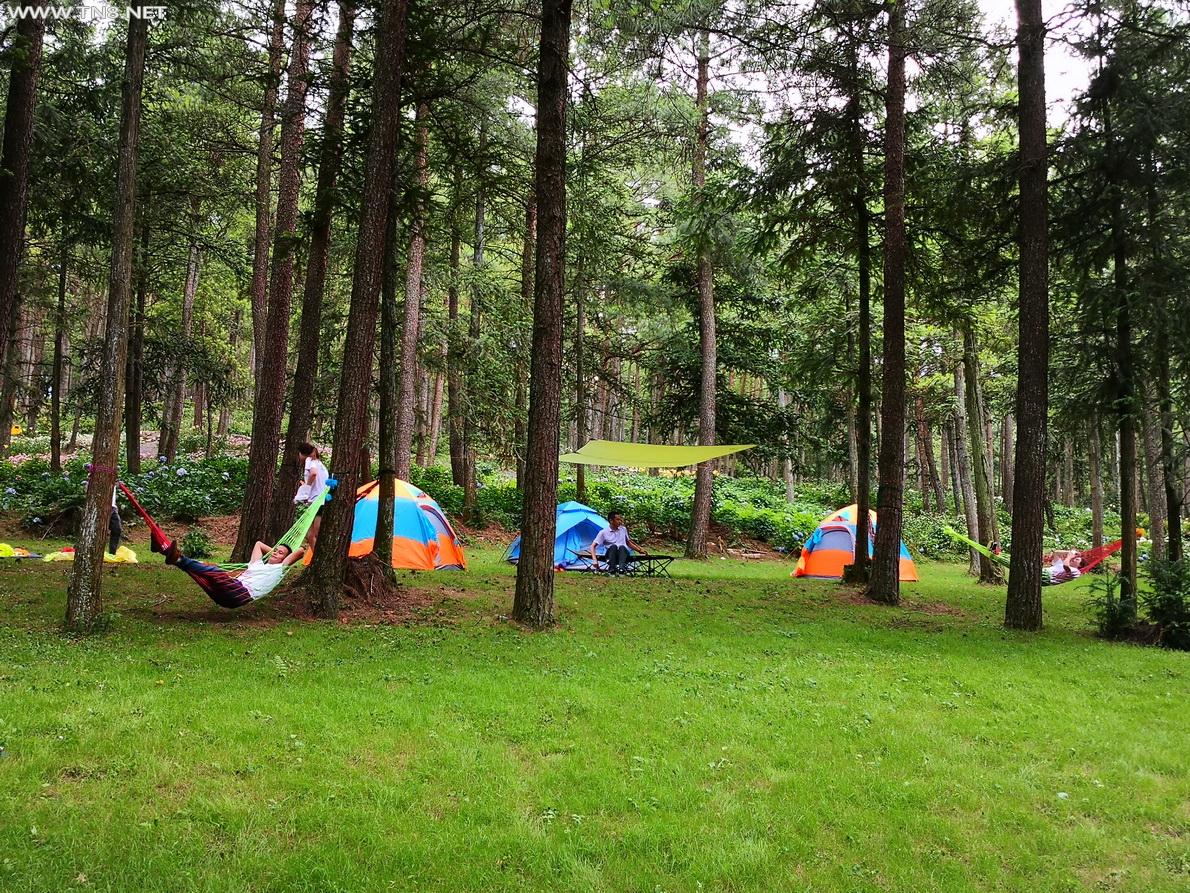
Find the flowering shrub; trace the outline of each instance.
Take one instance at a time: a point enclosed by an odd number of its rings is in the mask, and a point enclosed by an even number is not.
[[[146,510],[163,518],[192,522],[203,516],[229,514],[238,511],[247,482],[247,461],[238,457],[219,457],[206,460],[181,460],[172,465],[148,462],[140,475],[128,475],[123,467],[120,476],[133,491]],[[0,509],[21,512],[25,525],[35,529],[51,527],[66,531],[74,531],[83,502],[88,476],[84,460],[80,458],[68,461],[60,474],[51,473],[45,459],[34,458],[20,463],[0,463]]]

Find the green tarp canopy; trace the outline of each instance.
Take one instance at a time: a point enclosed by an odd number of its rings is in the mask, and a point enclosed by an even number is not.
[[[679,467],[689,466],[752,448],[755,444],[688,447],[630,443],[600,440],[589,442],[577,452],[564,454],[560,458],[563,463],[606,466],[621,466],[642,468]]]

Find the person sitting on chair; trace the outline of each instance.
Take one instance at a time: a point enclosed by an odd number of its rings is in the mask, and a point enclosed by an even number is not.
[[[598,568],[597,548],[605,545],[605,558],[607,574],[627,574],[631,550],[643,554],[643,549],[630,538],[629,531],[623,522],[622,513],[612,512],[609,516],[609,525],[597,534],[590,548],[591,559]]]

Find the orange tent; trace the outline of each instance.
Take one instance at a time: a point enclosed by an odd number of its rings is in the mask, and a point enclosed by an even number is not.
[[[797,565],[791,576],[827,579],[840,579],[843,574],[843,567],[854,562],[856,530],[857,506],[853,504],[829,515],[824,519],[804,545]],[[918,582],[918,576],[915,565],[903,541],[900,545],[900,581],[905,582]],[[869,511],[869,555],[874,548],[877,515],[875,511]]]
[[[466,569],[466,560],[456,534],[437,502],[423,491],[407,482],[397,480],[393,531],[392,567],[419,570]],[[379,486],[371,482],[359,488],[356,495],[363,495],[356,504],[349,556],[362,557],[372,551],[376,534],[379,497]]]

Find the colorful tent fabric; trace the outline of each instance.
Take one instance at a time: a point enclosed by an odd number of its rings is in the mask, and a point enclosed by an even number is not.
[[[586,565],[574,553],[588,551],[594,538],[600,531],[609,526],[607,520],[593,509],[579,502],[571,501],[560,504],[556,511],[556,532],[554,552],[554,566],[560,568],[569,568]],[[521,540],[519,535],[509,547],[504,557],[514,565],[519,559]]]
[[[415,570],[466,569],[466,560],[457,536],[438,503],[423,491],[406,482],[397,479],[393,530],[392,567]],[[374,482],[359,487],[349,553],[350,557],[361,557],[373,551],[376,534],[380,489]]]
[[[682,467],[696,464],[749,449],[756,445],[726,445],[699,447],[670,446],[597,440],[589,442],[577,452],[564,454],[559,458],[563,462],[575,464],[645,468]]]
[[[845,565],[853,564],[855,548],[857,506],[853,504],[824,518],[804,545],[797,566],[791,576],[828,579],[841,579]],[[918,582],[918,576],[915,565],[903,541],[900,545],[899,577],[902,582]],[[869,555],[874,549],[877,514],[871,510],[869,528]]]

